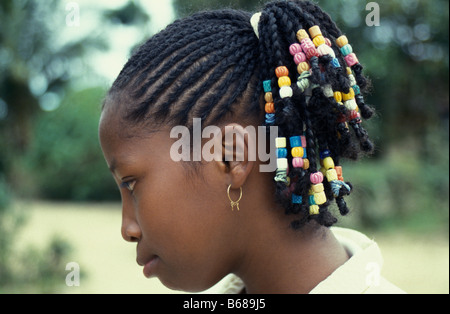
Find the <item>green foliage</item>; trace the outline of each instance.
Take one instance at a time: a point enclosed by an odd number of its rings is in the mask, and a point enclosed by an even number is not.
[[[117,199],[119,193],[105,163],[98,140],[98,124],[100,116],[100,107],[106,91],[101,88],[92,88],[84,90],[70,92],[64,99],[58,109],[42,115],[37,119],[34,129],[34,139],[29,152],[23,159],[23,168],[27,170],[23,176],[23,180],[33,180],[32,184],[38,187],[37,195],[49,199],[94,200]]]

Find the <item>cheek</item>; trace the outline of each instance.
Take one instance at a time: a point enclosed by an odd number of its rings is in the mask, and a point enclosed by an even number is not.
[[[226,194],[226,187],[221,188],[221,183],[213,180],[213,178],[206,179],[190,177],[187,181],[185,176],[168,175],[160,179],[158,184],[153,184],[149,191],[139,200],[139,210],[141,228],[143,232],[143,241],[149,245],[161,259],[161,271],[158,277],[169,287],[185,290],[201,290],[207,288],[228,273],[229,260],[232,255],[230,244],[231,211]]]

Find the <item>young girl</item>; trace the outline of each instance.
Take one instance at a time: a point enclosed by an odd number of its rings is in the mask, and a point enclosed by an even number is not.
[[[401,291],[380,276],[382,260],[377,245],[356,231],[331,227],[336,221],[333,211],[344,215],[350,212],[343,197],[351,193],[352,185],[344,180],[345,173],[339,165],[341,158],[357,159],[361,154],[371,152],[373,148],[360,118],[369,119],[374,111],[365,103],[362,95],[368,84],[352,47],[328,15],[315,4],[307,1],[282,1],[267,4],[261,12],[253,15],[241,11],[229,10],[203,12],[175,22],[143,44],[129,60],[114,83],[105,100],[99,130],[101,145],[107,163],[121,191],[123,207],[122,233],[124,240],[137,243],[137,263],[142,266],[145,277],[157,276],[166,287],[188,291],[203,291],[215,285],[213,292],[240,293],[394,293]],[[248,131],[262,126],[267,133]],[[269,149],[272,153],[269,159],[262,158]]]

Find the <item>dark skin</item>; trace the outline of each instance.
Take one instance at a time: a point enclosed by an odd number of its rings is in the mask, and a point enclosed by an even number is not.
[[[116,103],[107,102],[100,121],[99,136],[105,158],[120,189],[122,200],[122,235],[125,240],[137,243],[137,261],[141,266],[152,260],[152,271],[146,275],[158,277],[167,287],[191,292],[204,290],[212,286],[229,273],[234,273],[242,279],[247,293],[308,293],[348,259],[346,252],[329,229],[311,223],[298,232],[289,228],[293,217],[284,214],[284,210],[277,205],[274,198],[273,173],[259,172],[260,161],[248,161],[248,140],[233,145],[243,145],[245,157],[243,161],[226,161],[222,158],[208,162],[203,162],[195,169],[184,162],[175,162],[170,157],[170,149],[175,140],[170,138],[170,127],[148,134],[127,138],[119,136],[126,126],[120,118]],[[231,199],[237,200],[242,186],[243,197],[239,203],[240,210],[231,210],[226,188],[231,184]],[[216,138],[223,143],[226,123],[222,123],[223,138]]]

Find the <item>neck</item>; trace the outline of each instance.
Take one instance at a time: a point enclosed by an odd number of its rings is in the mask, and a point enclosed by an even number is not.
[[[311,224],[300,231],[290,230],[279,228],[278,234],[259,233],[250,247],[243,255],[240,266],[235,272],[244,282],[247,293],[255,294],[274,293],[308,293],[335,270],[349,259],[345,250],[328,228],[313,226]]]

